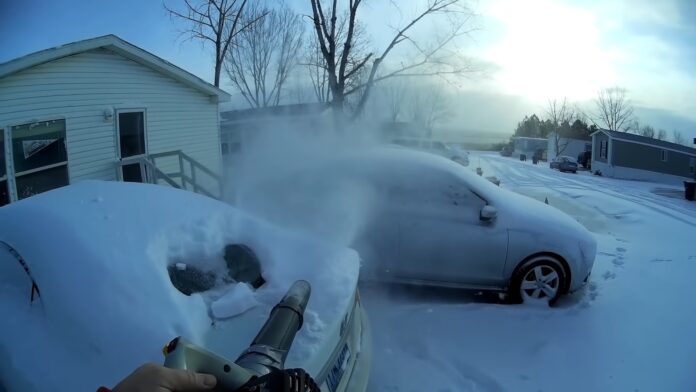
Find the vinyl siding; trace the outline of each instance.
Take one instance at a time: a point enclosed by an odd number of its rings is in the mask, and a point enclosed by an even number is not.
[[[651,146],[617,140],[613,140],[612,153],[612,163],[614,166],[630,168],[656,172],[685,177],[694,177],[689,171],[690,156],[676,151],[667,151],[667,159],[664,163],[661,159],[661,152],[663,149],[657,146]]]
[[[42,120],[61,118],[66,119],[66,140],[68,156],[68,166],[71,182],[89,179],[116,180],[117,142],[115,119],[104,121],[104,109],[146,109],[146,143],[149,154],[180,149],[216,173],[221,173],[221,155],[217,103],[208,96],[136,62],[104,49],[100,49],[70,56],[37,66],[0,79],[0,128]],[[178,162],[161,167],[165,171],[178,171]]]
[[[587,151],[587,145],[591,148],[592,142],[591,140],[583,140],[567,138],[562,138],[558,139],[558,146],[561,151],[559,152],[556,151],[556,138],[555,133],[549,133],[548,139],[547,156],[549,160],[559,155],[564,156],[569,156],[574,158],[578,157],[580,153]]]

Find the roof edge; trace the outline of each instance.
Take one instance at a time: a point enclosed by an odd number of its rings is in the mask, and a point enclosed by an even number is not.
[[[645,137],[646,141],[622,137],[623,132],[612,131],[604,129],[600,129],[590,134],[593,136],[600,132],[604,133],[608,137],[613,140],[629,143],[644,145],[660,149],[672,151],[690,156],[696,157],[696,149],[691,147],[678,144],[658,139]],[[662,145],[655,143],[650,143],[651,139],[658,142],[666,143],[668,145]],[[639,135],[630,134],[634,136],[641,136]]]
[[[596,131],[590,134],[591,137],[598,133],[602,133],[606,135],[610,138],[614,138],[614,136],[610,134],[608,130],[602,129],[601,128]]]
[[[217,102],[225,102],[230,100],[230,95],[226,92],[177,66],[112,34],[111,34],[69,43],[28,54],[4,63],[0,64],[0,79],[19,72],[25,69],[69,56],[100,48],[105,48],[157,71],[206,94],[217,98]]]
[[[696,157],[696,149],[687,146],[677,145],[678,146],[684,147],[689,149],[694,150],[693,152],[675,148],[670,146],[663,146],[656,144],[652,144],[645,142],[634,140],[617,137],[613,137],[613,139],[619,141],[629,143],[644,145],[657,148],[659,149],[672,151],[686,155]],[[660,139],[655,139],[658,140]]]

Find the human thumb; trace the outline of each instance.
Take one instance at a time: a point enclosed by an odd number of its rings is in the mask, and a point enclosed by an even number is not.
[[[166,370],[165,376],[162,383],[162,387],[169,389],[170,391],[181,392],[188,392],[203,391],[211,389],[218,383],[215,376],[207,374],[197,373],[189,371],[177,369],[171,369],[165,368]]]

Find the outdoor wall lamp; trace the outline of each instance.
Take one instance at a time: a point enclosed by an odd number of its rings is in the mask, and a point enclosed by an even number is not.
[[[114,115],[113,108],[109,107],[108,107],[103,110],[104,121],[107,122],[108,122],[112,120]]]

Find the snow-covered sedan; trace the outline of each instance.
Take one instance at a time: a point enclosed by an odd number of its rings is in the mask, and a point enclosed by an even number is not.
[[[577,161],[573,158],[568,156],[558,156],[552,160],[549,165],[550,168],[559,170],[561,172],[569,172],[576,173],[578,169],[578,165]]]
[[[548,205],[498,187],[448,159],[434,155],[394,146],[355,152],[321,164],[321,168],[290,176],[291,186],[281,180],[271,187],[258,185],[264,194],[284,195],[273,203],[264,203],[262,209],[272,216],[274,209],[308,215],[322,212],[315,221],[331,222],[335,227],[349,221],[352,245],[360,254],[363,261],[362,278],[408,283],[461,288],[484,289],[507,292],[513,300],[555,302],[562,294],[579,289],[588,279],[596,254],[596,243],[592,234],[571,217]],[[342,211],[344,214],[324,215],[322,211]],[[323,206],[322,199],[333,203],[329,208]],[[313,225],[323,231],[325,225]],[[290,200],[293,204],[286,204],[281,200]]]
[[[41,194],[0,208],[0,309],[4,317],[0,327],[0,391],[95,391],[99,385],[112,385],[144,362],[163,362],[161,347],[177,335],[234,360],[249,345],[277,301],[295,280],[304,279],[312,284],[312,294],[301,327],[290,352],[285,366],[305,368],[325,391],[365,390],[369,371],[370,351],[369,327],[357,291],[359,260],[355,250],[324,243],[306,234],[282,230],[226,204],[193,193],[155,185],[111,182],[84,182]]]
[[[412,148],[442,156],[460,164],[464,166],[469,166],[469,152],[455,144],[448,144],[444,142],[430,139],[431,138],[401,138],[394,140],[394,144],[402,146]]]

